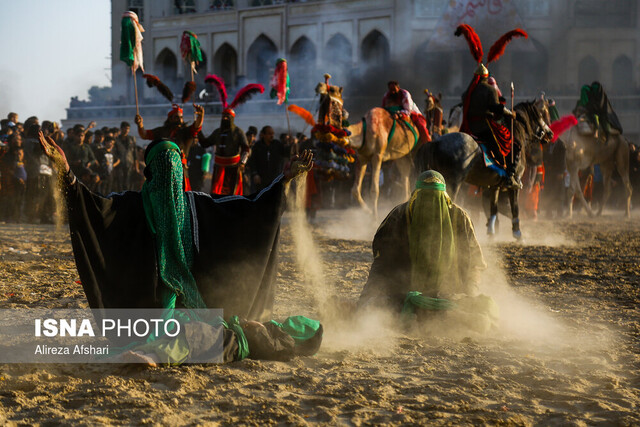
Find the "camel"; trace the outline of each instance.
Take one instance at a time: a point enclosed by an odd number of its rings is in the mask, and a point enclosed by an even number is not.
[[[604,183],[604,192],[602,202],[599,206],[597,215],[601,215],[603,208],[611,194],[612,174],[615,167],[622,178],[626,196],[626,217],[630,218],[632,188],[630,183],[629,172],[629,143],[620,133],[613,129],[605,142],[596,137],[593,126],[587,121],[585,115],[578,116],[579,124],[570,129],[562,139],[565,143],[566,151],[566,163],[568,172],[570,176],[570,188],[575,196],[579,199],[589,216],[593,216],[593,212],[585,199],[579,182],[578,171],[592,166],[596,163],[600,165]],[[570,197],[569,208],[569,216],[571,219],[573,212],[573,204]]]
[[[356,150],[358,155],[354,184],[352,188],[352,195],[364,209],[378,219],[379,178],[382,162],[396,160],[395,165],[400,172],[406,200],[408,200],[410,194],[409,177],[413,167],[413,160],[409,155],[417,144],[413,133],[402,121],[396,121],[394,132],[390,140],[389,137],[394,121],[390,113],[383,108],[376,107],[368,111],[362,121],[347,128],[351,132],[350,141],[350,146]],[[370,193],[372,208],[368,207],[362,197],[361,189],[368,163],[372,168],[372,176]],[[366,131],[363,133],[363,122],[366,123]]]

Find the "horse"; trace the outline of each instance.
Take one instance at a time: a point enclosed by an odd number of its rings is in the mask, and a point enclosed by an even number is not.
[[[490,204],[488,215],[487,232],[490,236],[495,234],[495,228],[498,210],[498,199],[503,186],[503,178],[499,172],[485,165],[483,152],[473,137],[465,133],[455,132],[446,134],[432,142],[421,147],[416,156],[416,168],[420,171],[428,169],[434,169],[443,175],[447,184],[447,191],[454,202],[463,181],[476,186],[488,188],[483,193],[483,197],[488,197]],[[532,141],[549,141],[554,135],[548,125],[550,121],[546,104],[540,104],[533,101],[520,103],[514,108],[518,115],[514,123],[514,144],[520,144],[522,153],[515,168],[517,176],[521,178],[525,170],[526,164],[526,154]],[[519,210],[518,201],[519,189],[506,189],[511,207],[512,227],[513,236],[519,240],[522,236],[519,224]]]
[[[605,142],[595,137],[595,130],[593,126],[587,119],[586,114],[580,114],[578,118],[578,125],[571,128],[563,138],[566,150],[566,163],[568,172],[570,176],[570,187],[573,196],[577,195],[589,216],[593,216],[593,212],[584,197],[582,192],[578,175],[578,171],[599,163],[603,178],[604,188],[603,199],[598,208],[597,215],[601,215],[603,208],[611,194],[612,174],[616,168],[622,179],[626,195],[626,217],[630,218],[632,188],[630,183],[629,172],[629,142],[616,130],[612,128]],[[573,212],[572,197],[569,198],[568,214],[571,219]]]
[[[462,123],[462,116],[463,110],[461,102],[450,109],[448,119],[446,123],[447,126],[443,128],[443,133],[451,133],[460,131],[460,127]]]
[[[386,109],[377,107],[367,111],[362,121],[347,128],[351,134],[349,145],[356,150],[358,157],[355,174],[355,178],[352,190],[352,195],[363,209],[372,214],[377,220],[378,216],[379,182],[380,170],[383,162],[395,160],[395,165],[400,174],[406,201],[410,196],[409,177],[413,167],[413,159],[409,155],[417,144],[416,140],[418,133],[417,129],[413,132],[400,120],[396,120]],[[372,208],[368,207],[362,197],[361,189],[368,163],[372,168],[372,176],[370,193]]]

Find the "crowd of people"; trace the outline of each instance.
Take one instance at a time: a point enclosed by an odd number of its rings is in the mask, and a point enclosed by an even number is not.
[[[63,149],[73,173],[91,190],[102,195],[130,190],[140,191],[144,182],[144,150],[149,142],[144,137],[155,138],[154,130],[138,132],[138,137],[132,134],[130,122],[123,121],[119,127],[98,127],[94,121],[86,125],[76,124],[64,130],[56,123],[33,116],[20,123],[18,113],[11,112],[0,124],[0,222],[54,223],[57,214],[55,194],[56,176],[54,166],[43,152],[38,141],[38,132],[42,131],[45,136],[50,137]],[[277,140],[272,126],[263,126],[259,132],[257,127],[251,125],[245,132],[234,126],[243,139],[245,158],[236,167],[240,172],[240,188],[215,188],[215,182],[209,183],[224,166],[214,161],[216,155],[228,154],[234,147],[197,132],[189,143],[185,159],[187,172],[192,190],[223,195],[228,194],[247,195],[261,190],[272,182],[281,172],[286,160],[305,149],[314,148],[310,141],[302,132],[292,136],[283,132]],[[182,111],[171,110],[168,121],[175,115],[182,126]]]

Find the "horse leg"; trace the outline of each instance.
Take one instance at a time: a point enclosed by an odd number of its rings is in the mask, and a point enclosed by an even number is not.
[[[378,205],[379,191],[380,173],[382,162],[382,158],[381,154],[375,154],[371,160],[372,166],[371,193],[371,197],[373,205],[373,214],[376,221],[378,220]]]
[[[358,159],[358,164],[357,162],[356,168],[354,184],[352,188],[352,195],[363,209],[369,213],[372,213],[371,209],[367,206],[362,197],[361,188],[362,190],[362,185],[366,171],[367,163],[362,161],[362,159]]]
[[[508,190],[508,194],[511,207],[512,219],[512,231],[513,237],[519,240],[523,237],[520,229],[519,210],[518,199],[519,193],[519,189],[512,189]]]
[[[500,189],[497,185],[496,187],[492,187],[487,190],[487,194],[490,202],[489,215],[487,225],[487,234],[490,236],[494,236],[497,230],[495,229],[498,211],[498,201]]]

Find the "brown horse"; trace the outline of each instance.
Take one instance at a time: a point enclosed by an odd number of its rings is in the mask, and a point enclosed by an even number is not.
[[[400,174],[404,190],[406,201],[410,196],[409,178],[413,163],[410,154],[413,148],[417,146],[414,134],[402,121],[396,121],[394,129],[394,117],[384,108],[373,108],[367,112],[363,120],[356,124],[352,125],[347,129],[351,132],[350,145],[357,151],[358,157],[354,184],[352,188],[352,195],[364,209],[378,218],[379,181],[382,162],[396,160],[395,165]],[[361,194],[362,184],[368,163],[372,168],[372,176],[370,192],[372,208],[369,208],[363,199]],[[366,125],[366,129],[363,133],[363,121]],[[390,139],[392,127],[394,131]]]
[[[620,133],[613,129],[605,142],[595,137],[595,132],[592,125],[587,121],[585,116],[581,115],[578,119],[579,123],[568,131],[562,139],[565,143],[566,151],[566,163],[570,178],[570,188],[575,196],[580,200],[589,216],[594,215],[582,192],[578,175],[578,171],[596,164],[600,165],[604,183],[604,190],[603,199],[599,206],[597,214],[600,215],[611,193],[612,173],[616,168],[622,179],[626,195],[626,217],[630,218],[631,200],[632,190],[629,177],[629,143]],[[571,218],[573,203],[569,202],[569,216]]]

